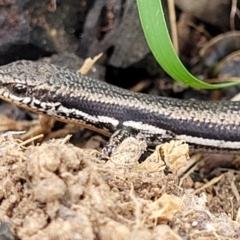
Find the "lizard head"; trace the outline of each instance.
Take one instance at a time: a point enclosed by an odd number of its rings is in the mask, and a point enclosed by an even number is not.
[[[0,99],[9,102],[26,109],[37,113],[46,111],[45,109],[40,107],[41,103],[42,103],[44,98],[48,99],[46,94],[50,95],[49,86],[51,85],[51,81],[48,80],[54,75],[56,66],[50,65],[52,64],[33,62],[31,61],[21,60],[0,67]]]
[[[104,89],[111,88],[98,81],[79,74],[69,69],[42,62],[36,62],[21,60],[0,67],[0,99],[9,102],[38,114],[47,115],[61,121],[69,122],[70,121],[94,130],[106,135],[106,132],[112,130],[118,123],[118,121],[107,116],[100,116],[98,119],[98,111],[102,112],[96,105],[98,100],[105,96]],[[105,126],[104,130],[93,126],[98,123],[101,124],[102,128]],[[98,96],[94,98],[94,92]],[[92,105],[88,102],[93,101]],[[104,111],[107,111],[103,105]]]

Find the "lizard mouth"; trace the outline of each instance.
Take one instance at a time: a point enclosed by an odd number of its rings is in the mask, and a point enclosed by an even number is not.
[[[99,133],[105,136],[109,137],[110,135],[109,130],[105,129],[98,128],[90,124],[83,121],[79,121],[73,118],[66,117],[66,111],[70,111],[69,110],[64,108],[60,102],[53,103],[47,102],[42,102],[37,99],[28,97],[23,97],[12,94],[8,89],[1,89],[0,87],[0,99],[1,99],[6,102],[13,103],[17,106],[34,113],[46,116],[49,116],[54,119],[60,121],[67,123],[78,125],[78,126],[86,128]],[[77,111],[75,110],[73,109],[73,111]]]

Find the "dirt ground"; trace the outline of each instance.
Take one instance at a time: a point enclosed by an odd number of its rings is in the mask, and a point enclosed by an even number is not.
[[[66,141],[69,139],[51,140],[45,143],[27,146],[27,142],[15,140],[10,136],[0,138],[0,197],[1,203],[0,214],[1,218],[0,233],[0,239],[72,239],[161,239],[240,239],[239,204],[239,171],[224,171],[210,181],[206,179],[200,180],[200,173],[203,166],[202,156],[188,157],[188,146],[180,142],[172,142],[159,147],[146,161],[140,164],[137,160],[145,148],[144,144],[135,142],[130,139],[126,143],[129,147],[127,151],[124,145],[118,149],[113,157],[107,161],[97,160],[95,151],[76,147]]]

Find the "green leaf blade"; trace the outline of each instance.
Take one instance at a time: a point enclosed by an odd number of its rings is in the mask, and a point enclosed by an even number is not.
[[[165,21],[164,14],[162,7],[161,0],[137,0],[138,9],[140,18],[145,36],[147,40],[149,46],[153,54],[157,61],[164,70],[175,80],[185,84],[194,88],[215,89],[220,88],[224,88],[237,85],[240,83],[238,82],[234,82],[214,84],[210,84],[203,82],[195,77],[186,69],[177,55],[175,51],[169,35],[167,26]]]

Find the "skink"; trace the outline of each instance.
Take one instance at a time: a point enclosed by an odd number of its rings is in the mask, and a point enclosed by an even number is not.
[[[76,124],[93,130],[107,136],[111,136],[109,142],[104,151],[105,154],[110,155],[114,146],[112,146],[128,136],[133,136],[138,139],[145,140],[149,146],[156,145],[163,142],[171,140],[183,140],[187,142],[194,151],[202,151],[228,153],[240,153],[240,102],[214,102],[181,100],[132,92],[108,84],[104,82],[87,77],[65,68],[50,64],[21,60],[4,66],[0,66],[0,98],[7,101],[36,113],[50,116],[60,121]]]

